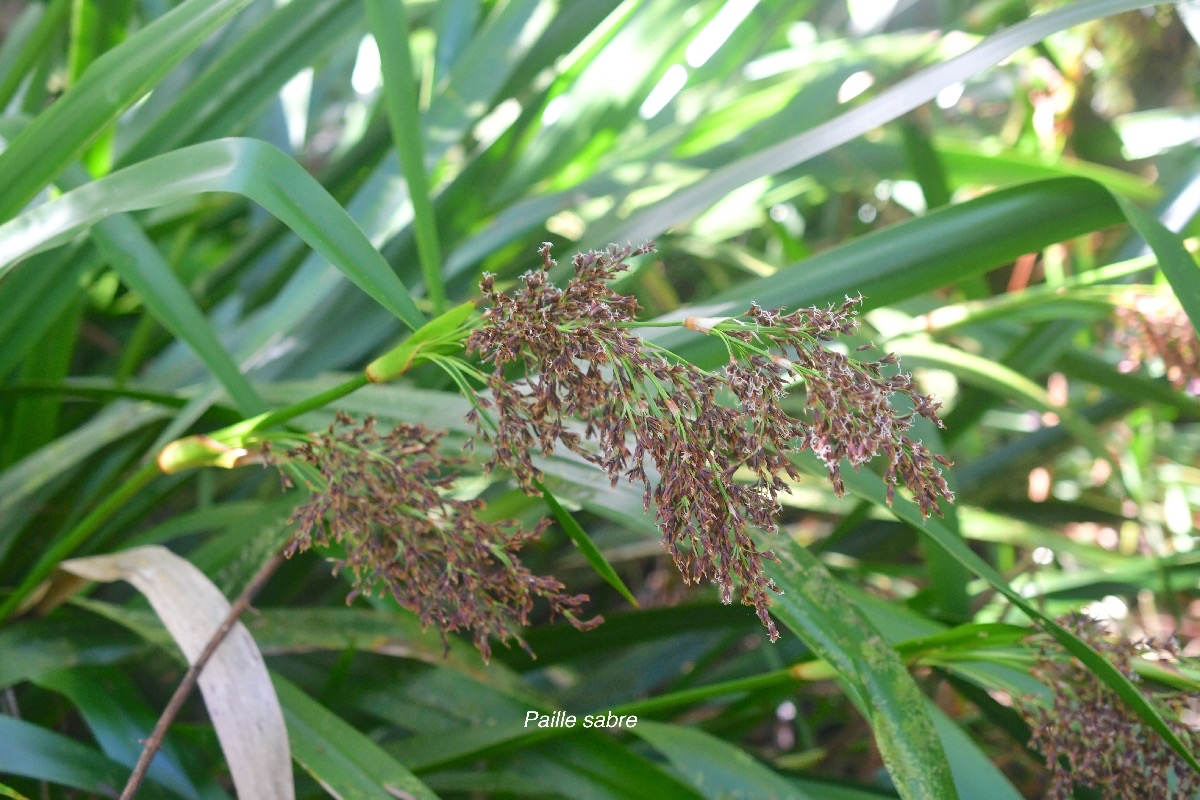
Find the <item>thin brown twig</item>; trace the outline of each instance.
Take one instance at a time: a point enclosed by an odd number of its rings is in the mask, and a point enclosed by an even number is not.
[[[257,594],[285,559],[284,551],[280,549],[257,572],[234,602],[221,624],[213,634],[196,660],[188,669],[163,711],[152,732],[144,741],[143,750],[120,796],[120,800],[132,800],[145,776],[153,758],[160,748],[167,731],[195,686],[203,669]]]

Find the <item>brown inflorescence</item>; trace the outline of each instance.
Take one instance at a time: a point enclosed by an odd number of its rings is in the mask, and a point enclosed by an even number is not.
[[[359,422],[341,413],[324,434],[316,434],[292,451],[290,457],[308,463],[319,475],[308,501],[297,508],[291,520],[298,527],[288,555],[317,546],[341,545],[346,555],[335,563],[335,571],[350,571],[354,588],[346,602],[361,594],[390,593],[400,605],[415,613],[424,625],[437,626],[445,643],[447,631],[467,630],[486,661],[490,655],[490,641],[514,639],[529,652],[516,627],[527,625],[537,598],[582,630],[600,624],[599,618],[584,622],[576,616],[588,596],[566,594],[558,579],[533,575],[520,561],[517,553],[542,530],[524,530],[511,523],[484,522],[478,515],[483,502],[454,498],[451,488],[455,472],[466,460],[445,456],[437,450],[441,434],[418,425],[400,424],[388,433],[380,433],[373,418]]]
[[[1156,731],[1151,730],[1124,701],[1075,658],[1065,655],[1044,633],[1038,640],[1040,653],[1033,674],[1051,690],[1052,702],[1048,705],[1029,698],[1018,705],[1032,731],[1029,745],[1042,753],[1053,777],[1047,800],[1066,800],[1072,796],[1074,784],[1102,789],[1105,797],[1160,799],[1200,797],[1200,778]],[[1061,620],[1064,626],[1081,637],[1132,682],[1141,682],[1132,663],[1152,651],[1161,662],[1177,661],[1179,653],[1173,642],[1137,642],[1107,635],[1102,624],[1084,614],[1075,614]],[[1144,694],[1161,711],[1169,726],[1193,752],[1200,741],[1197,731],[1180,721],[1181,712],[1197,714],[1196,697],[1178,693]]]
[[[1116,324],[1113,340],[1115,345],[1126,353],[1120,365],[1121,371],[1128,372],[1138,369],[1143,363],[1157,359],[1161,360],[1166,377],[1178,389],[1183,389],[1194,395],[1200,394],[1200,347],[1194,326],[1174,295],[1167,291],[1141,291],[1129,290],[1115,308]]]
[[[581,254],[574,259],[575,274],[564,289],[551,283],[547,272],[555,265],[547,244],[541,249],[542,267],[524,274],[519,288],[509,294],[496,290],[493,276],[485,276],[480,288],[491,303],[467,345],[495,367],[487,381],[490,392],[470,415],[480,438],[493,448],[488,468],[505,467],[531,493],[540,477],[531,457],[550,454],[560,443],[602,469],[614,485],[622,479],[643,486],[645,507],[654,506],[665,546],[688,582],[715,581],[725,603],[731,602],[734,584],[741,586],[742,602],[755,607],[772,640],[779,635],[768,613],[770,592],[779,591],[763,571],[763,561],[774,557],[754,544],[753,529],[775,532],[779,497],[800,474],[788,455],[809,448],[824,460],[837,494],[844,493],[840,463],[846,458],[855,469],[876,455],[885,455],[889,502],[897,482],[911,489],[923,514],[940,513],[938,501],[953,498],[937,464],[946,462],[906,435],[915,412],[900,413],[889,402],[896,393],[909,398],[916,413],[938,423],[936,403],[917,392],[909,375],[883,376],[895,357],[867,363],[830,350],[821,343],[855,330],[856,299],[830,309],[804,309],[787,314],[751,306],[743,321],[688,319],[686,327],[723,337],[731,351],[730,363],[720,372],[707,372],[652,345],[630,331],[639,304],[609,288],[607,282],[628,268],[625,259],[652,251],[653,244]],[[810,422],[788,416],[780,403],[798,376],[805,383]],[[513,380],[507,373],[514,363],[525,377]],[[739,471],[752,479],[734,480]]]

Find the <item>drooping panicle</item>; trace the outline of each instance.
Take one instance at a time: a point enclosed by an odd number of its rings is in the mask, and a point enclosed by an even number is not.
[[[731,602],[735,585],[741,587],[742,601],[755,607],[774,640],[779,635],[768,613],[771,592],[778,590],[762,570],[771,553],[759,549],[751,534],[756,527],[774,533],[780,495],[801,475],[789,456],[809,447],[825,461],[836,492],[842,493],[841,463],[847,459],[855,469],[878,454],[886,455],[889,493],[898,482],[913,490],[923,514],[939,513],[938,500],[952,498],[933,455],[907,435],[915,412],[937,423],[937,403],[917,392],[909,375],[883,375],[895,357],[865,364],[829,349],[823,343],[854,331],[859,297],[835,307],[804,309],[787,314],[752,305],[743,319],[689,319],[683,326],[725,339],[732,355],[726,368],[710,373],[655,346],[631,332],[638,302],[611,289],[606,282],[628,269],[626,258],[650,252],[652,245],[608,249],[576,256],[574,277],[561,289],[549,282],[548,271],[554,264],[547,245],[541,249],[542,267],[526,273],[515,291],[499,292],[491,275],[480,286],[491,304],[467,345],[494,367],[479,403],[486,413],[473,415],[479,438],[492,446],[489,468],[505,467],[528,492],[539,477],[531,454],[548,455],[561,444],[602,469],[614,485],[622,479],[642,486],[647,510],[653,504],[665,546],[687,581],[714,580],[724,602]],[[810,420],[792,418],[781,405],[790,385],[804,384]],[[916,412],[897,411],[889,402],[896,393],[909,397]]]
[[[424,625],[436,626],[445,642],[447,632],[466,630],[486,660],[490,656],[491,641],[513,639],[528,650],[517,629],[528,624],[535,600],[539,598],[582,630],[600,623],[599,619],[583,622],[576,617],[587,595],[568,595],[557,579],[534,575],[520,560],[518,551],[541,534],[541,529],[525,530],[512,523],[486,522],[480,516],[482,501],[457,499],[451,490],[456,471],[466,465],[466,459],[445,456],[439,449],[441,434],[418,425],[402,424],[382,434],[371,417],[361,423],[341,414],[325,433],[314,435],[290,454],[312,468],[319,477],[310,484],[311,497],[292,514],[297,530],[288,555],[316,546],[341,546],[345,555],[334,563],[335,572],[349,571],[354,588],[346,602],[361,594],[390,594],[403,607],[415,613]]]

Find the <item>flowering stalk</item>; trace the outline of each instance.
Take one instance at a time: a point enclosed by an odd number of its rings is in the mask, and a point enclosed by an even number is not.
[[[541,534],[544,524],[529,532],[513,524],[485,522],[479,516],[483,501],[457,499],[451,485],[466,459],[443,456],[438,447],[441,434],[418,425],[402,424],[382,435],[371,417],[360,423],[340,413],[335,423],[291,452],[285,473],[299,476],[311,491],[310,498],[296,510],[291,520],[298,528],[287,555],[315,546],[344,548],[344,556],[334,562],[334,572],[349,571],[354,587],[346,602],[361,594],[388,594],[419,617],[423,625],[437,627],[445,642],[448,631],[467,630],[486,661],[490,655],[491,639],[514,639],[533,655],[515,629],[528,625],[535,599],[540,599],[578,628],[586,631],[603,620],[582,621],[577,615],[587,595],[567,595],[557,579],[533,575],[519,560],[518,550]]]
[[[842,495],[841,461],[846,458],[855,469],[877,455],[885,455],[889,503],[899,482],[912,491],[923,514],[940,513],[939,500],[953,499],[938,466],[948,463],[906,434],[917,414],[939,424],[936,402],[917,392],[909,375],[883,373],[897,363],[894,355],[866,364],[829,349],[823,343],[855,330],[856,298],[832,309],[804,309],[787,314],[751,306],[743,319],[688,319],[684,326],[722,338],[731,361],[719,372],[707,372],[635,336],[637,301],[612,291],[605,282],[627,269],[625,258],[650,252],[653,245],[581,254],[574,259],[575,275],[564,289],[549,283],[548,271],[555,264],[544,244],[541,268],[524,274],[521,287],[510,294],[496,290],[494,276],[485,276],[480,288],[491,303],[466,345],[495,367],[486,382],[491,396],[480,396],[469,418],[492,451],[487,468],[504,467],[532,494],[540,476],[531,459],[534,452],[548,455],[561,444],[602,469],[614,485],[622,479],[642,486],[646,510],[653,503],[666,548],[688,582],[715,581],[725,603],[731,602],[735,583],[741,587],[742,602],[753,606],[774,641],[779,634],[768,613],[770,592],[779,590],[764,574],[762,562],[774,556],[758,549],[750,533],[756,528],[775,532],[780,493],[800,475],[790,456],[811,448],[826,463],[835,492]],[[781,407],[789,385],[804,383],[810,420],[793,419]],[[900,412],[890,404],[896,394],[909,398],[914,411]],[[525,377],[512,381],[506,372],[515,363]],[[735,474],[747,472],[751,481],[735,481]]]
[[[636,321],[637,301],[610,289],[606,282],[626,269],[625,258],[650,252],[652,245],[581,254],[574,259],[575,276],[564,289],[549,283],[548,271],[554,264],[547,245],[541,249],[542,268],[526,273],[517,292],[499,292],[491,275],[480,285],[491,306],[479,317],[467,303],[432,321],[324,401],[371,382],[390,381],[423,361],[444,368],[473,404],[468,419],[492,451],[484,467],[508,469],[526,492],[539,494],[541,476],[532,458],[564,446],[600,468],[614,485],[622,480],[641,486],[646,510],[654,507],[664,544],[688,582],[715,581],[726,604],[739,586],[743,603],[754,606],[773,641],[779,634],[769,614],[770,594],[779,590],[764,573],[763,562],[774,557],[755,543],[754,530],[776,531],[780,494],[801,477],[792,457],[808,448],[825,461],[836,494],[843,494],[842,460],[855,468],[882,455],[889,503],[898,484],[912,492],[923,514],[940,513],[939,501],[953,499],[938,466],[948,463],[907,434],[917,415],[938,424],[937,403],[917,391],[910,376],[895,373],[895,356],[864,363],[825,346],[856,329],[857,298],[827,309],[810,308],[787,313],[752,306],[741,318],[689,318],[679,325],[722,339],[731,357],[722,370],[708,372],[641,338],[633,329],[660,324]],[[486,659],[492,638],[515,639],[538,597],[580,629],[595,625],[576,616],[586,597],[566,595],[558,580],[534,576],[517,559],[518,550],[541,533],[481,521],[479,502],[454,499],[452,474],[466,463],[438,453],[439,434],[407,424],[381,435],[370,418],[360,425],[343,415],[325,434],[280,439],[293,448],[287,458],[256,450],[250,456],[278,465],[313,492],[292,518],[299,528],[291,552],[317,545],[345,547],[334,569],[350,572],[357,593],[387,593],[442,632],[467,630]],[[266,445],[265,426],[312,405],[305,403],[197,440],[178,450],[180,463],[245,464],[247,444]],[[792,418],[781,405],[793,384],[805,387],[806,419]],[[464,347],[493,366],[488,376],[460,357]],[[910,412],[892,406],[896,394],[908,399]]]
[[[1047,799],[1062,800],[1071,797],[1074,785],[1092,786],[1112,797],[1137,797],[1149,800],[1194,797],[1200,794],[1200,778],[1163,738],[1150,731],[1134,711],[1077,660],[1062,653],[1045,635],[1038,637],[1039,656],[1031,672],[1051,690],[1050,704],[1027,697],[1017,705],[1032,730],[1029,745],[1042,753],[1053,778]],[[1181,657],[1174,642],[1136,642],[1108,635],[1102,623],[1079,613],[1061,620],[1063,625],[1077,634],[1132,681],[1140,684],[1139,666],[1147,663],[1142,655],[1152,654],[1156,664],[1177,664]],[[1182,741],[1194,748],[1200,741],[1195,721],[1198,710],[1194,693],[1145,693]],[[1181,720],[1190,714],[1191,728]]]
[[[346,547],[337,567],[353,574],[355,593],[385,591],[443,632],[468,629],[486,658],[491,638],[513,638],[539,597],[578,627],[590,627],[576,616],[584,597],[566,595],[556,579],[535,577],[516,558],[517,550],[540,533],[481,521],[478,502],[457,500],[451,492],[452,473],[466,463],[437,453],[439,435],[418,426],[401,425],[386,435],[343,416],[324,434],[309,435],[272,429],[372,383],[391,381],[422,363],[434,363],[448,373],[474,406],[469,418],[492,449],[488,468],[505,467],[529,493],[538,493],[540,476],[531,458],[563,444],[600,468],[614,484],[625,479],[642,487],[645,508],[654,505],[666,548],[688,581],[713,580],[728,604],[736,584],[775,640],[779,635],[767,611],[774,585],[763,573],[763,561],[774,557],[751,538],[755,528],[775,532],[780,493],[800,477],[791,456],[810,448],[826,462],[836,493],[844,493],[840,472],[843,458],[856,468],[877,455],[885,455],[889,502],[900,482],[913,492],[923,514],[939,512],[939,500],[952,498],[936,464],[946,462],[906,435],[915,413],[938,423],[935,402],[917,392],[908,375],[884,375],[894,356],[866,364],[824,347],[825,342],[854,330],[857,299],[835,308],[780,313],[752,306],[741,319],[688,319],[682,325],[724,341],[731,359],[720,372],[703,370],[638,337],[632,329],[655,324],[636,321],[637,301],[610,290],[605,282],[627,269],[625,258],[650,252],[652,245],[581,254],[574,261],[576,275],[564,290],[549,284],[547,272],[555,263],[543,246],[542,269],[525,274],[522,288],[511,295],[496,290],[491,275],[480,286],[492,305],[480,318],[468,302],[432,320],[357,376],[323,393],[222,429],[172,442],[139,475],[136,487],[161,474],[207,466],[234,468],[253,463],[274,463],[313,492],[294,517],[299,529],[291,551],[319,545]],[[68,540],[73,549],[130,495],[121,492],[81,524]],[[781,407],[788,387],[803,383],[810,420],[792,419]],[[9,614],[54,564],[46,560],[0,609]],[[487,376],[461,357],[464,349],[494,366]],[[889,402],[897,393],[910,399],[914,411],[900,414]],[[523,377],[514,380],[505,375],[508,365],[520,366]],[[291,452],[279,458],[270,444]]]
[[[1200,347],[1195,328],[1179,302],[1171,292],[1152,287],[1140,288],[1131,287],[1119,296],[1115,309],[1115,324],[1112,343],[1125,354],[1118,368],[1123,372],[1133,372],[1147,362],[1160,361],[1166,377],[1176,389],[1184,390],[1194,396],[1200,394]]]

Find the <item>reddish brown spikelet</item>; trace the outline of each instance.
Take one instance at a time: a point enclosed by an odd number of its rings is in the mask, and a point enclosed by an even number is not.
[[[491,639],[514,640],[529,650],[515,629],[528,625],[536,598],[583,630],[602,621],[581,622],[576,616],[588,596],[566,594],[556,578],[535,576],[519,559],[518,552],[542,530],[524,530],[511,523],[484,522],[478,515],[482,501],[458,499],[448,492],[455,470],[464,466],[465,460],[445,456],[437,449],[441,434],[418,425],[400,424],[388,433],[380,433],[371,417],[360,423],[340,413],[337,421],[291,454],[319,471],[321,481],[291,518],[298,528],[288,555],[315,546],[344,548],[345,557],[335,562],[335,571],[349,571],[354,587],[347,602],[360,594],[391,594],[401,606],[415,613],[424,625],[438,627],[445,642],[447,632],[468,631],[486,661],[490,655]]]
[[[1095,787],[1109,797],[1167,800],[1200,796],[1200,778],[1157,732],[1150,729],[1127,704],[1076,659],[1063,653],[1047,635],[1038,637],[1040,654],[1032,673],[1050,689],[1050,703],[1027,698],[1017,705],[1031,728],[1030,746],[1042,752],[1052,777],[1047,800],[1065,800],[1073,796],[1074,785]],[[1134,683],[1141,683],[1132,663],[1144,653],[1153,652],[1161,663],[1179,661],[1179,654],[1174,642],[1136,642],[1108,635],[1102,623],[1078,613],[1059,621],[1082,638]],[[1149,694],[1149,698],[1181,740],[1195,752],[1200,736],[1180,720],[1181,712],[1197,713],[1196,698],[1182,693]]]
[[[714,374],[658,351],[621,325],[634,320],[636,299],[618,294],[605,283],[627,269],[626,258],[649,252],[653,246],[610,248],[574,258],[575,275],[563,289],[550,283],[546,272],[554,264],[547,245],[541,249],[543,267],[525,274],[515,292],[497,292],[493,276],[485,276],[481,288],[491,304],[467,345],[495,367],[480,404],[493,413],[473,416],[480,439],[493,447],[489,468],[506,467],[530,493],[539,477],[531,456],[548,455],[561,444],[603,469],[614,485],[621,480],[643,485],[646,509],[653,503],[665,546],[687,581],[714,580],[725,603],[739,584],[743,602],[755,606],[774,640],[779,635],[767,612],[775,584],[763,573],[763,562],[774,557],[756,546],[751,534],[754,528],[775,532],[780,493],[800,475],[788,455],[809,447],[825,460],[836,492],[844,492],[839,463],[846,458],[855,468],[880,453],[889,459],[885,477],[891,487],[901,481],[914,492],[923,514],[939,513],[938,500],[953,498],[932,454],[906,434],[914,415],[897,413],[890,405],[892,394],[908,395],[917,413],[937,422],[937,404],[916,392],[909,376],[882,376],[889,359],[864,365],[819,344],[854,330],[858,299],[827,309],[804,309],[787,315],[751,306],[745,328],[721,327],[721,335],[752,350],[773,348],[783,355],[752,354]],[[798,371],[804,377],[812,423],[790,417],[780,404]],[[710,333],[722,320],[690,319],[692,329]],[[522,368],[522,380],[506,378],[506,367],[515,362]],[[752,476],[749,481],[734,481],[739,470]]]

